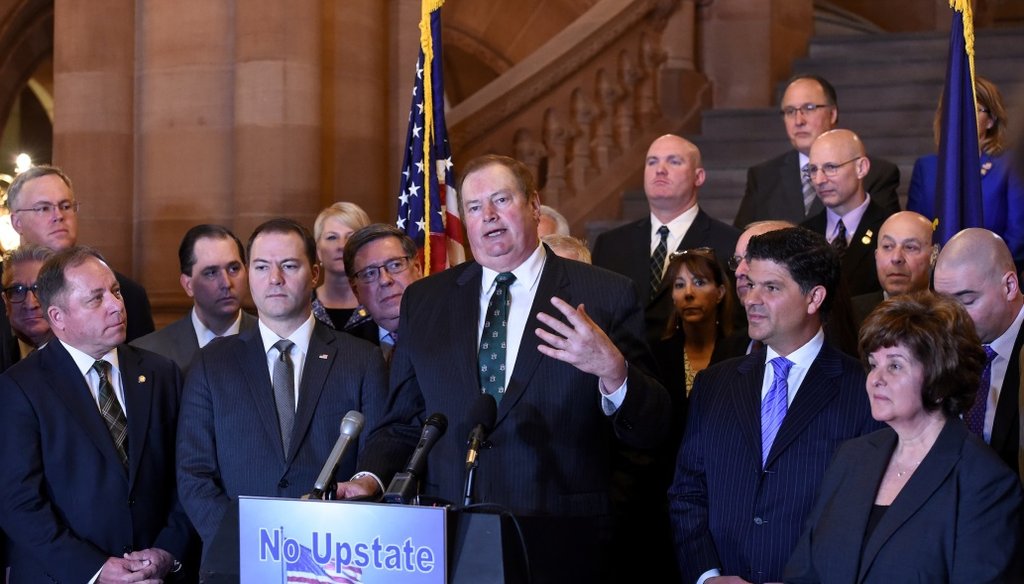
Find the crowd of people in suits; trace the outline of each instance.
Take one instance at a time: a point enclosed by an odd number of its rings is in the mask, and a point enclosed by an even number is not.
[[[1017,220],[964,230],[939,247],[928,209],[900,210],[897,167],[872,156],[857,134],[840,126],[837,92],[820,76],[799,76],[786,89],[779,111],[794,149],[752,169],[734,226],[702,211],[698,193],[707,178],[698,146],[675,134],[653,140],[643,164],[649,216],[598,235],[590,251],[556,210],[544,205],[529,167],[513,158],[486,154],[460,169],[459,206],[473,259],[425,278],[415,243],[394,225],[377,223],[351,202],[331,205],[308,227],[286,217],[267,220],[243,241],[222,225],[194,225],[179,247],[180,284],[193,303],[188,314],[155,332],[144,289],[112,269],[98,252],[77,242],[78,203],[69,178],[56,167],[38,166],[16,177],[6,200],[23,245],[3,260],[5,317],[0,382],[0,512],[10,582],[194,582],[229,530],[240,495],[298,498],[308,494],[337,437],[338,420],[351,409],[365,415],[365,429],[338,467],[334,497],[377,501],[414,451],[428,415],[444,414],[449,427],[430,451],[419,489],[422,499],[456,506],[471,498],[518,519],[533,582],[998,582],[1024,581],[1024,494],[1021,490],[1019,389],[1024,310],[1012,234]],[[493,399],[496,411],[467,494],[465,444],[481,394]],[[1006,123],[1002,107],[983,101],[982,132]],[[984,202],[1005,214],[1024,194],[1010,188]]]

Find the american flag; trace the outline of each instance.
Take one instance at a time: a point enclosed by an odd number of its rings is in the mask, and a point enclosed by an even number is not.
[[[420,27],[420,48],[416,71],[399,194],[397,226],[408,234],[419,246],[424,273],[429,274],[459,263],[465,260],[463,232],[454,185],[453,163],[445,124],[440,9],[445,0],[423,0]]]
[[[300,584],[362,584],[362,568],[348,565],[342,566],[341,570],[337,570],[333,559],[325,565],[318,564],[314,559],[310,548],[300,545],[300,556],[294,561],[288,561],[286,568],[286,582]]]

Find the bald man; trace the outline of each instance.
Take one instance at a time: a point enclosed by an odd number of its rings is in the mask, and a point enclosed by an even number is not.
[[[934,227],[931,221],[921,214],[911,211],[901,211],[890,216],[882,225],[879,231],[875,259],[876,273],[882,289],[852,298],[853,314],[858,327],[872,310],[885,299],[905,293],[925,290],[929,288],[931,273],[939,252],[939,245],[933,242]]]
[[[980,339],[992,361],[984,372],[975,405],[963,416],[969,428],[984,439],[1011,468],[1018,470],[1019,413],[1018,408],[1018,385],[1020,377],[1020,353],[1024,340],[1020,329],[1024,316],[1024,299],[1019,288],[1019,280],[1011,253],[1002,238],[990,231],[979,228],[968,228],[956,234],[939,254],[935,267],[934,286],[936,291],[953,295],[962,302],[973,320]]]
[[[692,143],[677,135],[664,135],[652,141],[645,159],[644,184],[645,194],[650,210],[649,216],[599,235],[594,244],[593,264],[624,275],[633,280],[645,305],[647,339],[650,344],[660,337],[672,308],[670,290],[661,284],[670,253],[700,247],[710,247],[723,267],[733,250],[739,234],[738,230],[706,214],[698,205],[698,192],[706,178],[699,149]]]
[[[827,131],[815,139],[810,149],[809,161],[803,172],[812,182],[817,196],[826,208],[801,225],[822,234],[840,254],[843,286],[850,297],[882,290],[876,274],[873,252],[879,227],[893,212],[873,201],[864,188],[864,180],[871,166],[864,145],[858,136],[850,130],[841,129]]]

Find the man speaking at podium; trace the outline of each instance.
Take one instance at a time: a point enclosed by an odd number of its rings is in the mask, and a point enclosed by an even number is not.
[[[496,421],[478,458],[473,501],[504,507],[522,519],[535,582],[583,581],[584,573],[601,577],[610,532],[609,489],[614,441],[642,448],[655,445],[667,432],[670,408],[668,393],[645,369],[649,359],[643,339],[643,314],[632,281],[610,272],[556,256],[538,240],[539,195],[527,166],[510,158],[488,155],[469,162],[460,186],[461,209],[474,260],[411,284],[403,295],[397,347],[391,365],[388,408],[379,430],[369,435],[358,468],[373,474],[339,485],[339,496],[375,495],[409,458],[427,416],[438,412],[448,418],[448,430],[430,452],[422,494],[453,502],[463,502],[467,436],[480,421],[466,418],[482,393],[489,393],[498,401]],[[572,521],[586,527],[554,542],[555,529],[528,531],[526,516]]]
[[[182,503],[204,542],[204,561],[230,503],[240,495],[298,498],[311,490],[339,435],[339,425],[345,413],[353,409],[364,414],[368,428],[377,419],[386,388],[386,374],[380,351],[366,341],[330,329],[312,318],[310,297],[318,275],[314,239],[304,227],[289,219],[271,219],[255,229],[247,244],[249,287],[258,315],[258,326],[234,336],[217,339],[201,349],[193,361],[184,388],[178,430],[178,484]],[[341,463],[337,476],[351,477],[355,456],[350,453]]]

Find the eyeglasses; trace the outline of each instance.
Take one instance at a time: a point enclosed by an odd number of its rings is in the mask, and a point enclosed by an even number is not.
[[[740,263],[745,259],[744,256],[738,255],[732,255],[728,260],[727,264],[729,269],[734,272],[738,269]]]
[[[30,291],[38,297],[38,284],[33,284],[30,286],[26,286],[22,284],[15,284],[2,290],[6,298],[13,303],[21,303],[26,300],[28,292]]]
[[[717,261],[713,248],[709,247],[699,247],[673,252],[669,257],[670,261],[689,254],[699,255]]]
[[[803,179],[810,180],[815,178],[819,170],[824,173],[826,177],[833,177],[837,175],[839,169],[844,166],[862,158],[862,156],[858,156],[842,163],[825,163],[820,167],[810,164],[805,165],[802,170]]]
[[[47,202],[40,203],[30,208],[17,209],[13,212],[32,212],[42,216],[51,215],[56,208],[62,213],[77,213],[79,209],[80,203],[76,201],[62,201],[56,204]]]
[[[379,280],[382,270],[386,271],[389,275],[395,275],[404,272],[409,268],[411,261],[411,256],[400,257],[392,258],[380,264],[368,266],[357,272],[353,275],[362,283],[371,285]]]
[[[813,104],[809,103],[798,107],[790,106],[781,109],[779,113],[787,118],[794,118],[798,112],[808,116],[821,108],[833,107],[829,104]]]

